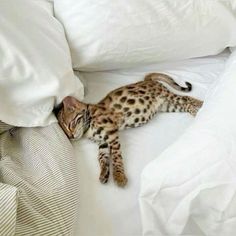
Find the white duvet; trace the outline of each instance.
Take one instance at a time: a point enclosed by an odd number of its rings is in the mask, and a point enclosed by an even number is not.
[[[172,145],[146,167],[142,173],[140,201],[144,235],[196,235],[219,236],[232,236],[236,234],[236,127],[235,123],[236,119],[236,53],[234,52],[231,56],[226,65],[224,72],[220,78],[208,92],[205,101],[203,108],[189,129]]]
[[[177,166],[183,167],[184,165],[174,154],[169,157],[158,157],[162,152],[178,139],[193,122],[194,120],[189,114],[181,113],[166,113],[157,115],[154,119],[145,126],[120,132],[121,144],[126,171],[129,179],[128,186],[124,189],[118,188],[110,178],[109,184],[103,185],[98,181],[99,173],[99,167],[97,159],[98,150],[96,145],[89,140],[83,139],[73,143],[75,148],[78,167],[78,173],[80,181],[79,214],[76,232],[75,235],[92,236],[142,236],[142,222],[143,224],[144,234],[159,235],[166,235],[170,225],[165,225],[166,221],[170,219],[167,213],[173,211],[173,205],[183,191],[174,188],[170,195],[174,197],[174,201],[170,198],[160,196],[161,202],[159,198],[159,184],[164,186],[165,181],[162,177],[173,178],[173,182],[182,180],[184,173],[183,169],[179,174]],[[124,70],[81,73],[80,78],[82,77],[86,88],[85,102],[97,102],[106,94],[114,88],[143,79],[144,75],[150,72],[156,71],[163,72],[170,74],[178,83],[183,84],[185,80],[191,82],[193,86],[192,96],[204,99],[208,89],[214,85],[222,72],[229,54],[225,52],[219,55],[211,57],[192,59],[177,62],[161,63],[153,65]],[[195,144],[190,143],[190,138],[184,143],[180,150],[173,150],[177,155],[177,151],[185,153],[189,149],[195,150],[203,135],[199,134],[198,140]],[[140,212],[139,202],[140,186],[140,177],[143,170],[148,163],[155,159],[155,160],[145,171],[142,180],[142,190],[141,201],[142,211]],[[174,219],[170,235],[178,235],[179,229],[174,228],[175,224],[179,227],[182,227]],[[191,164],[187,164],[187,173],[192,174]],[[186,210],[185,215],[187,219],[191,213]],[[163,213],[162,207],[168,212]],[[195,172],[199,169],[196,164]],[[162,168],[165,162],[166,168]],[[206,166],[209,161],[205,160]],[[177,170],[176,174],[172,169]],[[162,166],[158,162],[163,162]],[[179,212],[175,212],[179,216]]]

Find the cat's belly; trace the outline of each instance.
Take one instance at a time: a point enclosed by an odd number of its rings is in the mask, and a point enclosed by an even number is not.
[[[130,111],[124,112],[124,121],[120,128],[120,130],[127,128],[132,128],[141,126],[145,124],[155,116],[155,115],[158,111],[162,103],[161,101],[155,103],[143,106],[137,106],[129,109],[129,110]]]

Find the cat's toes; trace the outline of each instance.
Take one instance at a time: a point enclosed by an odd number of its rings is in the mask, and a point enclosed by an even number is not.
[[[124,173],[123,173],[116,171],[113,173],[113,176],[114,180],[119,187],[123,187],[127,184],[128,180]]]
[[[190,112],[190,113],[194,118],[197,114],[197,112]]]
[[[104,176],[100,176],[99,179],[102,184],[106,184],[108,182],[108,178]]]
[[[109,171],[105,172],[102,172],[100,175],[99,179],[102,184],[104,184],[108,182],[109,176]]]

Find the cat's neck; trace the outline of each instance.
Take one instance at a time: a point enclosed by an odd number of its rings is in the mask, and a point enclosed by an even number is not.
[[[87,104],[87,108],[84,114],[83,120],[84,126],[83,134],[84,133],[85,134],[87,132],[90,127],[91,117],[91,111],[90,106],[92,105]]]

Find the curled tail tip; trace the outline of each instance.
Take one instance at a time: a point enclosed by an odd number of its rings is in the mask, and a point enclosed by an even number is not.
[[[188,88],[183,88],[182,91],[190,92],[192,89],[192,84],[188,82],[185,82],[185,83],[187,87]]]

